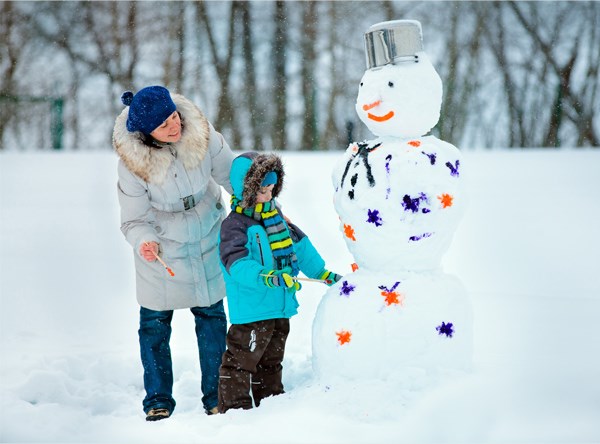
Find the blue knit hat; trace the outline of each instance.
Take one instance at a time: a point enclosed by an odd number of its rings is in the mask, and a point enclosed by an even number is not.
[[[128,118],[126,123],[128,131],[133,132],[139,131],[145,134],[149,134],[162,124],[176,109],[176,106],[172,100],[169,91],[165,88],[161,86],[150,86],[140,90],[136,95],[129,91],[124,92],[121,97],[121,101],[125,106],[129,106]]]

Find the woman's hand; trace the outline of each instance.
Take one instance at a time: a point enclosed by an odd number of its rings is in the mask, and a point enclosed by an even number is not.
[[[156,256],[158,253],[159,248],[158,243],[153,241],[151,242],[144,242],[141,246],[139,252],[142,257],[148,261],[152,262],[156,260]]]

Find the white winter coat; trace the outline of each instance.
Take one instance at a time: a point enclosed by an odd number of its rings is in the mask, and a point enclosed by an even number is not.
[[[130,133],[125,126],[129,108],[125,108],[116,120],[113,135],[113,145],[120,158],[118,166],[118,194],[121,210],[121,230],[133,248],[135,260],[137,301],[141,306],[154,310],[168,310],[211,305],[223,299],[225,288],[219,264],[219,255],[217,245],[220,226],[226,212],[219,184],[230,193],[229,171],[234,156],[222,136],[216,131],[197,107],[183,96],[172,93],[172,98],[182,118],[182,137],[178,142],[159,149],[144,145],[139,133]],[[153,241],[159,243],[161,257],[174,273],[172,278],[159,261],[147,262],[139,253],[141,243]]]

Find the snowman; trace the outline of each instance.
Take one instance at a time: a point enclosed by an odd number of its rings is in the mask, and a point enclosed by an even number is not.
[[[423,49],[421,23],[411,20],[396,20],[373,25],[365,34],[367,69],[361,80],[355,108],[361,120],[377,138],[351,144],[333,170],[334,205],[340,219],[340,228],[348,248],[354,257],[353,272],[347,274],[324,295],[317,309],[313,325],[313,366],[317,376],[326,382],[335,377],[359,380],[370,378],[386,380],[391,378],[411,384],[416,375],[438,375],[442,372],[468,370],[472,355],[472,317],[470,303],[460,279],[442,272],[441,260],[450,243],[465,207],[461,153],[456,147],[428,134],[439,118],[442,96],[442,82]]]

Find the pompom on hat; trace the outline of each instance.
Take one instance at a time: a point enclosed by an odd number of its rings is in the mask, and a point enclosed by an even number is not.
[[[161,86],[150,86],[142,89],[134,95],[131,91],[124,92],[121,97],[121,101],[125,106],[129,106],[129,110],[126,125],[129,132],[134,132],[138,131],[146,134],[150,134],[159,126],[176,110],[176,106],[173,101],[168,90]]]

